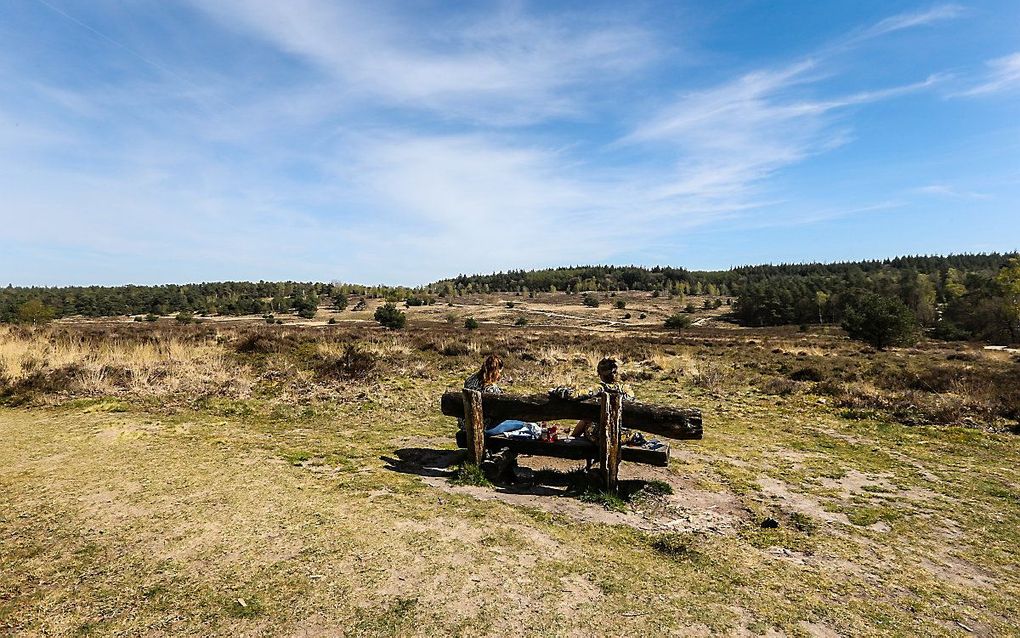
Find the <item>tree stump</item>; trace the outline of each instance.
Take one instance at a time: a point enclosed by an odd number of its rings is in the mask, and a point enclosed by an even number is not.
[[[467,442],[468,461],[478,466],[484,460],[485,430],[482,406],[482,397],[481,392],[475,390],[463,389],[464,403],[464,426]]]
[[[605,489],[612,493],[616,493],[618,480],[618,471],[620,460],[620,439],[622,423],[623,399],[621,394],[614,392],[604,392],[601,396],[601,415],[597,433],[597,439],[599,454],[599,475]]]

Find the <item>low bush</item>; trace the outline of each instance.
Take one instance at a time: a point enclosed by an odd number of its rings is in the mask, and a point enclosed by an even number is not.
[[[402,329],[406,324],[406,315],[398,309],[393,302],[388,302],[376,309],[374,317],[377,322],[384,327],[390,329]]]
[[[377,357],[373,353],[363,350],[352,344],[348,344],[340,355],[335,357],[321,356],[318,371],[321,376],[329,377],[343,380],[362,379],[368,377],[375,371],[377,364]]]

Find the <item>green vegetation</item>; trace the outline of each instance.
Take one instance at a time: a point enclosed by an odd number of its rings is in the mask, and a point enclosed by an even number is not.
[[[479,328],[479,323],[476,319],[472,317],[468,317],[464,323],[464,327],[468,330],[475,330]]]
[[[588,266],[467,276],[463,275],[416,288],[292,282],[229,282],[156,286],[34,288],[9,287],[0,290],[0,322],[39,323],[66,316],[169,315],[186,312],[204,315],[252,315],[293,313],[312,319],[322,300],[329,300],[337,311],[346,309],[350,295],[405,303],[408,307],[425,306],[463,296],[501,292],[531,297],[557,291],[584,295],[583,303],[594,308],[600,304],[598,295],[626,291],[650,291],[653,297],[665,296],[683,305],[688,295],[708,298],[699,301],[706,310],[729,306],[733,296],[732,317],[746,326],[801,325],[812,323],[842,324],[855,301],[868,294],[899,300],[912,312],[918,329],[942,339],[972,339],[1001,343],[1020,342],[1020,256],[993,254],[903,257],[885,260],[826,264],[744,266],[725,271],[693,272],[681,268]],[[696,310],[693,302],[686,304],[689,313]],[[364,310],[363,300],[353,310]]]
[[[33,324],[38,324],[45,323],[53,319],[55,315],[55,310],[37,299],[32,299],[18,306],[17,313],[17,320],[22,323]]]
[[[486,476],[484,472],[478,465],[469,462],[465,462],[456,468],[452,481],[455,485],[463,485],[483,487],[490,487],[493,485]]]
[[[869,293],[855,298],[848,302],[844,312],[843,327],[851,338],[865,341],[881,350],[891,345],[911,345],[918,337],[916,317],[898,298],[884,297]]]
[[[388,302],[376,309],[374,317],[377,322],[384,327],[391,329],[400,329],[404,327],[406,323],[406,314],[397,309],[396,305],[392,302]]]
[[[664,327],[677,330],[682,332],[684,330],[690,327],[692,323],[691,317],[687,314],[681,314],[677,313],[668,317],[664,323]]]

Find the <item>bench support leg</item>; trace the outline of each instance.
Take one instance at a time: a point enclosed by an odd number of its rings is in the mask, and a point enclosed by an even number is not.
[[[603,484],[606,490],[612,493],[617,493],[618,469],[620,461],[620,438],[622,423],[622,395],[612,392],[606,392],[601,395],[602,408],[600,421],[598,425],[599,470]]]
[[[463,393],[464,399],[464,426],[467,445],[468,461],[479,466],[484,458],[484,424],[481,391],[465,389]]]

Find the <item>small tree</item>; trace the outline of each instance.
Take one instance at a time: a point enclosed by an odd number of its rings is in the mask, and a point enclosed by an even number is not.
[[[528,323],[528,319],[525,317],[521,316],[516,319],[515,324],[517,326],[526,326]]]
[[[697,310],[696,309],[695,305],[692,303],[687,303],[685,307],[685,312],[689,313],[693,313]]]
[[[20,305],[17,312],[18,321],[22,323],[37,324],[47,323],[55,317],[55,310],[48,306],[38,299],[32,299]]]
[[[1004,302],[1004,309],[1008,328],[1012,341],[1020,340],[1020,257],[1013,257],[1000,271],[997,275],[996,280],[1002,291]]]
[[[182,310],[176,316],[176,320],[178,323],[185,324],[193,322],[194,317],[192,311]]]
[[[599,306],[600,302],[596,296],[592,294],[586,294],[583,298],[583,303],[585,306],[594,308]]]
[[[667,318],[664,323],[665,328],[676,329],[679,333],[690,327],[692,323],[690,315],[677,313]]]
[[[334,306],[337,311],[343,311],[348,305],[348,298],[346,294],[341,293],[335,296],[333,300]]]
[[[374,316],[375,320],[384,327],[390,329],[400,329],[404,327],[406,323],[406,315],[397,308],[394,302],[388,302],[376,309]]]
[[[617,300],[615,303],[616,308],[621,310],[626,308],[626,301],[622,300]]]
[[[905,345],[915,342],[917,335],[917,320],[913,313],[897,298],[880,296],[873,293],[867,293],[850,300],[844,310],[844,318],[842,326],[851,338],[864,341],[881,350],[892,345]]]
[[[469,330],[474,330],[478,328],[479,324],[477,320],[472,317],[470,317],[465,320],[464,327]]]

